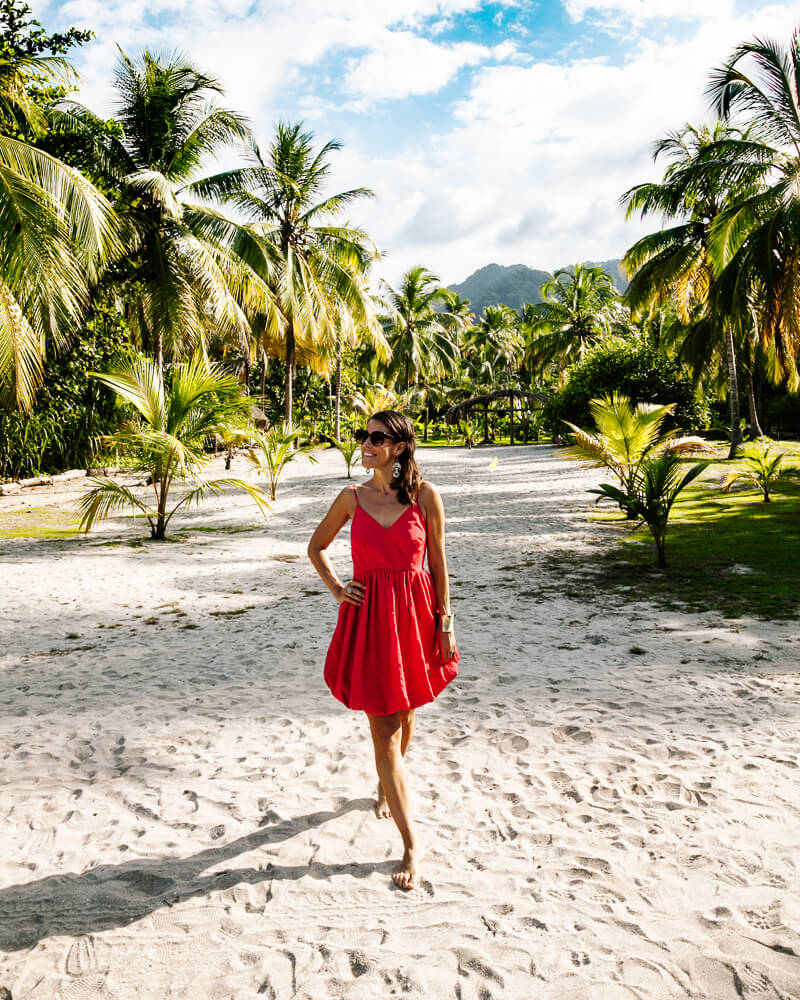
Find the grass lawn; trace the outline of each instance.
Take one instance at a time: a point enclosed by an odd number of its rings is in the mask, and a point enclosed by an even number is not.
[[[0,541],[17,539],[60,538],[70,537],[79,534],[77,515],[55,507],[29,507],[21,510],[0,514]]]
[[[666,540],[667,569],[659,570],[655,563],[655,546],[646,526],[631,534],[629,525],[606,505],[594,515],[614,533],[622,536],[622,543],[593,558],[598,564],[592,577],[605,588],[624,588],[625,593],[692,610],[714,609],[728,617],[788,618],[800,614],[800,482],[787,481],[774,486],[772,502],[764,503],[755,487],[740,485],[727,495],[720,492],[719,485],[727,473],[743,465],[740,460],[715,460],[698,480],[685,490],[673,508]],[[786,464],[800,465],[800,443],[782,441],[778,447],[787,453]]]

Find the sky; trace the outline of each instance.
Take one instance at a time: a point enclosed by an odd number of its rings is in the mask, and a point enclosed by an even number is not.
[[[97,38],[70,56],[81,76],[79,100],[99,114],[113,114],[117,45],[133,57],[146,48],[161,53],[183,52],[224,87],[226,105],[246,114],[260,145],[268,146],[275,121],[302,121],[320,143],[335,137],[344,147],[332,157],[331,192],[364,186],[375,196],[350,208],[348,218],[365,228],[383,254],[377,273],[394,285],[407,268],[421,264],[452,285],[490,261],[550,270],[576,262],[620,257],[639,236],[658,227],[656,219],[626,221],[618,199],[630,186],[661,176],[651,157],[652,144],[668,130],[712,120],[704,92],[710,70],[726,61],[735,45],[756,35],[787,42],[800,20],[800,6],[749,0],[255,0],[28,0],[35,16],[51,31],[71,25],[93,29]]]

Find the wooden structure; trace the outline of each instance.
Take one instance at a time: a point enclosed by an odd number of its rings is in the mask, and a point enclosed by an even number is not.
[[[492,412],[501,413],[507,413],[510,417],[510,443],[514,445],[514,436],[515,426],[514,419],[515,409],[514,404],[516,400],[523,401],[532,401],[542,405],[548,401],[550,397],[546,394],[511,388],[497,390],[486,394],[473,397],[451,407],[444,414],[445,421],[449,424],[457,424],[460,420],[468,418],[472,410],[476,408],[482,408],[484,419],[484,432],[483,443],[490,443],[489,428],[489,408],[490,404],[500,399],[509,399],[509,406]]]

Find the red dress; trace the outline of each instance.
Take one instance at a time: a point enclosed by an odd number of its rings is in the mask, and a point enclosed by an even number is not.
[[[354,578],[365,585],[365,597],[360,607],[344,601],[340,606],[337,624],[327,655],[324,678],[334,696],[350,708],[378,716],[418,707],[433,700],[457,674],[459,654],[447,663],[442,656],[438,637],[437,600],[432,578],[423,565],[427,544],[426,521],[417,503],[406,508],[389,528],[385,528],[360,506],[355,487],[356,507],[350,531]]]

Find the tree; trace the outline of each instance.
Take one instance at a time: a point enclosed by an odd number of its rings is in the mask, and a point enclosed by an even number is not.
[[[30,92],[31,83],[43,76],[61,83],[69,80],[70,69],[60,57],[17,53],[23,42],[13,33],[0,54],[0,398],[23,411],[30,411],[46,351],[63,349],[88,304],[89,284],[96,280],[102,266],[119,251],[117,220],[106,199],[79,172],[29,143],[13,136],[11,132],[36,134],[43,124],[43,113]],[[17,8],[8,3],[0,12],[7,20]]]
[[[123,304],[130,327],[163,371],[165,358],[179,360],[194,351],[209,331],[247,345],[250,325],[244,310],[260,310],[274,319],[274,302],[261,275],[269,269],[267,250],[244,228],[215,209],[186,199],[187,188],[207,159],[249,136],[243,117],[214,103],[214,96],[222,93],[221,85],[179,54],[164,60],[145,50],[137,61],[121,52],[115,82],[118,95],[117,119],[125,134],[95,136],[99,144],[89,152],[110,188],[116,191],[115,203],[126,225],[127,259],[116,276],[123,290],[135,283],[136,295],[122,294]]]
[[[355,200],[373,196],[367,188],[357,188],[326,196],[321,195],[330,174],[330,155],[342,148],[339,142],[330,140],[316,151],[312,132],[304,132],[302,123],[279,123],[267,156],[254,144],[248,149],[249,164],[192,186],[196,192],[231,203],[250,221],[253,231],[273,249],[273,269],[269,280],[284,320],[268,339],[270,350],[280,349],[285,362],[284,417],[291,423],[293,403],[293,382],[300,351],[313,356],[321,346],[335,350],[337,320],[346,312],[361,336],[381,343],[373,305],[363,280],[378,252],[362,230],[338,219],[343,209]]]
[[[526,365],[535,370],[540,370],[551,364],[558,364],[562,369],[571,362],[582,359],[587,349],[611,334],[623,320],[618,294],[609,276],[599,267],[577,264],[574,268],[557,270],[551,280],[544,283],[541,290],[543,301],[527,308],[528,321],[526,331],[528,341],[525,353]]]
[[[664,155],[669,161],[661,182],[637,185],[622,196],[629,217],[637,211],[643,216],[656,212],[678,224],[642,238],[626,253],[622,265],[632,277],[625,298],[635,313],[673,301],[679,316],[694,335],[694,354],[705,362],[714,350],[723,351],[727,370],[730,413],[730,454],[732,458],[741,442],[736,351],[736,333],[744,314],[734,316],[713,258],[712,229],[721,213],[751,191],[754,179],[750,172],[722,171],[714,166],[714,151],[722,143],[751,145],[743,131],[718,123],[711,129],[687,125],[654,144],[654,160]]]
[[[153,539],[165,540],[168,523],[178,510],[209,495],[218,495],[229,489],[244,490],[264,512],[268,505],[262,493],[246,481],[230,478],[203,480],[199,474],[209,461],[204,449],[206,440],[219,433],[224,439],[249,426],[249,400],[241,394],[238,380],[217,366],[210,366],[199,352],[188,364],[176,366],[168,385],[159,366],[152,358],[126,358],[113,371],[95,376],[137,410],[138,417],[122,430],[105,438],[105,446],[119,451],[135,463],[137,469],[148,474],[154,494],[154,504],[149,504],[131,489],[108,479],[91,479],[93,486],[80,499],[81,529],[87,532],[115,510],[128,508],[145,516]],[[189,487],[172,507],[167,506],[175,483],[186,483]]]
[[[748,142],[719,141],[709,153],[719,174],[752,177],[749,190],[719,210],[711,229],[710,252],[720,279],[730,288],[733,308],[739,316],[755,308],[760,343],[773,349],[781,373],[795,391],[799,384],[798,357],[800,350],[800,194],[800,96],[797,82],[800,77],[800,33],[795,31],[787,48],[772,40],[756,38],[737,47],[725,65],[713,71],[707,92],[716,111],[726,122],[734,116],[749,127]]]
[[[437,276],[421,266],[415,266],[404,274],[397,290],[384,281],[383,286],[385,311],[382,322],[392,353],[389,371],[396,376],[403,375],[404,391],[409,389],[419,377],[431,379],[443,376],[456,370],[459,356],[458,335],[463,321],[447,310],[450,293],[442,287]]]

